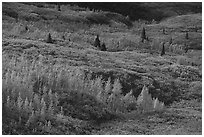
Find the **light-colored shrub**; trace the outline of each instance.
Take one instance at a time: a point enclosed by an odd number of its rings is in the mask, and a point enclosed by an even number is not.
[[[159,101],[157,97],[156,99],[153,99],[154,105],[154,111],[163,111],[164,109],[164,103]]]
[[[145,84],[141,92],[142,93],[138,96],[137,103],[138,105],[140,110],[143,112],[149,112],[153,111],[153,101],[151,95],[151,93],[150,95],[148,89]]]
[[[139,109],[142,113],[149,112],[158,111],[162,111],[164,108],[164,103],[159,101],[158,98],[154,99],[153,100],[150,93],[149,95],[149,91],[147,87],[146,86],[145,84],[140,95],[138,96],[137,103],[139,107]]]

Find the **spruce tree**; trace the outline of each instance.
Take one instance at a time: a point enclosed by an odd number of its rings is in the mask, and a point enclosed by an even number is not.
[[[188,39],[189,39],[188,32],[186,32],[185,38]]]
[[[189,48],[187,44],[185,42],[184,47],[185,53],[187,53]]]
[[[106,51],[107,50],[104,42],[101,46],[101,51]]]
[[[25,29],[27,32],[28,30],[28,26],[26,24]]]
[[[65,40],[65,36],[63,35],[62,34],[62,39]]]
[[[100,48],[100,44],[99,35],[97,35],[94,42],[94,46],[98,48]]]
[[[146,38],[145,28],[143,27],[141,35],[141,40],[142,38],[141,42],[145,42],[144,41]]]
[[[60,6],[58,3],[57,7],[58,11],[61,11]]]
[[[139,107],[139,109],[143,112],[149,112],[153,110],[153,101],[151,95],[150,93],[149,95],[149,90],[147,86],[145,85],[144,85],[142,90],[140,94],[137,99],[137,103]]]
[[[161,55],[162,57],[165,53],[165,49],[164,42],[162,44],[162,48]]]
[[[51,34],[49,32],[46,42],[49,43],[53,43],[53,41],[51,37]]]

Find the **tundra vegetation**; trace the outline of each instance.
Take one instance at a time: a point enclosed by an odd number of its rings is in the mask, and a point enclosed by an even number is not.
[[[118,13],[91,7],[95,5],[88,5],[81,3],[49,3],[4,3],[2,5],[2,134],[27,134],[65,135],[76,134],[80,135],[91,134],[108,134],[113,135],[124,134],[202,134],[202,36],[202,14],[192,9],[198,8],[200,3],[182,3],[188,9],[184,9],[177,3],[161,3],[157,6],[153,3],[139,3],[137,13],[141,18],[134,18],[132,14],[125,16]],[[150,15],[145,16],[144,12],[154,15],[160,10],[152,12],[151,8],[140,9],[151,6],[167,12],[161,15],[157,15],[155,19],[146,20]],[[182,15],[173,13],[175,7]],[[165,6],[171,6],[167,11]]]

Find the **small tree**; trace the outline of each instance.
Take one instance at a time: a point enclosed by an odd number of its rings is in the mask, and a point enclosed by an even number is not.
[[[146,86],[145,84],[144,86],[139,96],[138,95],[137,103],[139,107],[139,109],[143,112],[148,112],[153,111],[153,101],[151,95],[150,93],[149,95],[149,90]]]
[[[57,7],[58,11],[61,11],[60,4],[58,4]]]
[[[62,39],[65,40],[65,36],[63,35],[62,34]]]
[[[101,51],[107,51],[107,50],[104,42],[101,46]]]
[[[156,99],[153,99],[154,109],[154,111],[160,111],[164,110],[164,103],[159,101],[157,97]]]
[[[51,37],[51,34],[49,32],[46,42],[49,43],[53,43],[53,41]]]
[[[99,35],[97,35],[94,42],[94,46],[98,48],[99,46],[100,48],[100,44]]]
[[[188,41],[189,37],[188,32],[186,32],[185,39],[187,39]]]
[[[26,24],[25,29],[27,32],[28,30],[28,26]]]
[[[162,48],[161,55],[162,57],[165,53],[165,49],[164,42],[162,42]]]
[[[116,79],[114,82],[111,95],[109,96],[107,101],[108,101],[109,106],[112,110],[116,112],[121,111],[123,107],[122,104],[122,96],[123,98],[122,91],[122,86],[119,79]]]
[[[188,45],[185,43],[184,46],[185,53],[187,53],[189,49]]]
[[[146,35],[145,28],[143,27],[141,35],[141,40],[142,38],[141,42],[144,42],[145,38],[146,40]]]

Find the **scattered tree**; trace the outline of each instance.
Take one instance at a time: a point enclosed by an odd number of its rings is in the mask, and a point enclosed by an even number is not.
[[[100,48],[100,44],[99,35],[97,35],[94,42],[94,46],[98,48],[99,46]]]
[[[153,99],[154,109],[154,111],[160,111],[164,110],[164,103],[159,101],[157,97],[156,99]]]
[[[140,110],[143,112],[148,112],[153,111],[153,101],[151,95],[150,93],[149,95],[149,90],[146,86],[145,84],[144,86],[139,96],[138,95],[137,103],[139,107],[139,111]]]
[[[62,34],[62,39],[65,40],[65,36],[63,35]]]
[[[60,4],[58,4],[57,7],[58,11],[61,11]]]
[[[25,29],[27,32],[28,30],[28,26],[26,24]]]
[[[141,35],[141,40],[142,38],[141,42],[145,42],[144,41],[146,38],[145,28],[143,27]]]
[[[164,42],[162,42],[162,50],[160,55],[163,56],[165,53],[165,49]]]
[[[185,42],[184,47],[185,53],[187,53],[189,48],[187,44]]]
[[[147,86],[145,84],[142,90],[142,91],[138,97],[137,102],[138,107],[139,105],[139,110],[144,113],[147,112],[156,111],[160,111],[164,110],[164,103],[159,101],[158,98],[154,99],[153,100],[151,94],[149,94],[149,90]]]
[[[189,39],[188,32],[186,32],[185,39],[189,40],[187,39]]]
[[[146,37],[146,40],[149,41],[149,37]]]
[[[46,42],[49,43],[53,43],[53,41],[51,37],[51,34],[49,32]]]
[[[107,51],[107,50],[104,42],[101,46],[101,51]]]

